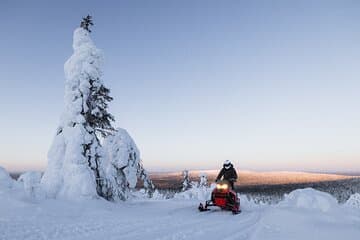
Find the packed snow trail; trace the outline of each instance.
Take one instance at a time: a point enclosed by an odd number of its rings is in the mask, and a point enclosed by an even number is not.
[[[199,213],[196,208],[197,202],[193,201],[162,200],[156,201],[139,201],[121,204],[115,204],[97,201],[92,201],[84,203],[78,203],[52,200],[39,203],[23,203],[17,202],[9,203],[3,203],[1,209],[2,216],[0,220],[0,239],[70,239],[97,239],[105,237],[109,239],[194,239],[210,236],[215,239],[226,237],[223,239],[247,239],[259,218],[259,212],[249,212],[245,211],[240,215],[233,216],[230,212],[224,212],[220,211]],[[232,231],[226,232],[224,226],[228,226]],[[230,228],[232,220],[235,224]],[[238,232],[239,228],[243,231]],[[234,227],[237,225],[242,227]]]
[[[349,239],[357,239],[360,233],[359,227],[360,217],[348,218],[345,222],[334,218],[327,218],[325,222],[323,217],[310,212],[294,217],[294,213],[290,211],[277,209],[272,211],[269,206],[243,210],[241,214],[233,216],[230,212],[218,211],[198,213],[196,209],[196,201],[190,201],[159,200],[161,201],[142,201],[120,204],[101,203],[99,207],[99,201],[86,202],[86,204],[61,201],[47,201],[41,204],[19,203],[9,203],[11,207],[2,204],[0,223],[0,240],[20,239],[98,239],[102,238],[111,239],[200,239],[305,239],[335,239],[335,237],[345,236]]]
[[[61,200],[41,200],[37,202],[15,192],[0,192],[0,239],[5,240],[60,239],[65,240],[86,239],[133,240],[156,239],[160,240],[201,239],[207,240],[218,239],[236,240],[247,239],[251,240],[264,239],[296,239],[302,240],[321,239],[343,239],[352,240],[359,239],[360,233],[360,208],[339,206],[330,195],[310,189],[294,191],[285,201],[277,205],[257,205],[242,198],[242,213],[234,216],[231,212],[218,210],[203,212],[198,212],[197,207],[199,201],[195,200],[174,199],[164,200],[152,200],[140,199],[117,203],[113,203],[102,200],[69,201]]]

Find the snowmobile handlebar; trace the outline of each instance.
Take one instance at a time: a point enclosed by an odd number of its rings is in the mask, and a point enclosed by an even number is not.
[[[234,182],[238,181],[236,180],[238,179],[232,178],[230,179],[222,179],[224,180],[217,179],[216,178],[215,183],[217,183],[221,181]]]

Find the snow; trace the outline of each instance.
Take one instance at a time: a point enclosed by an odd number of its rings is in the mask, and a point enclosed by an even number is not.
[[[108,239],[136,240],[153,239],[169,240],[174,239],[200,239],[215,240],[219,239],[278,240],[284,239],[301,240],[323,239],[330,240],[346,239],[351,240],[359,239],[360,233],[360,213],[359,209],[350,205],[345,206],[335,203],[330,195],[311,189],[303,189],[294,191],[287,196],[284,201],[276,205],[259,205],[247,200],[245,196],[240,195],[242,213],[234,216],[229,212],[216,209],[210,212],[198,212],[197,207],[200,200],[179,198],[165,200],[159,196],[155,199],[142,198],[140,193],[125,202],[112,203],[101,199],[85,199],[74,201],[62,199],[40,199],[35,202],[28,199],[6,187],[2,186],[0,190],[0,240],[7,240],[59,239],[66,240],[85,239],[89,240]],[[30,179],[36,179],[34,174],[27,174]],[[323,208],[322,203],[326,206],[332,206]],[[2,170],[0,176],[5,175]]]
[[[149,239],[205,239],[210,240],[214,239],[282,240],[280,239],[305,240],[317,239],[336,240],[341,239],[354,240],[360,237],[360,211],[359,207],[360,193],[353,194],[344,205],[339,205],[331,195],[309,188],[296,190],[287,195],[278,205],[260,205],[248,200],[245,195],[240,195],[242,213],[235,215],[215,208],[210,212],[198,212],[197,207],[199,203],[205,201],[210,195],[211,189],[215,186],[205,187],[193,182],[191,188],[184,192],[176,194],[173,199],[165,199],[156,191],[151,199],[146,198],[145,190],[133,192],[131,197],[125,202],[110,203],[102,199],[83,199],[75,201],[41,198],[36,201],[31,200],[27,188],[38,185],[39,173],[33,172],[26,173],[19,178],[19,182],[23,182],[23,190],[11,179],[4,169],[0,169],[0,175],[1,183],[7,183],[0,186],[0,239],[5,240],[62,239],[66,240],[85,239],[89,240],[106,239],[138,240]]]
[[[58,129],[48,153],[48,165],[41,182],[41,188],[44,190],[47,197],[56,198],[58,197],[71,199],[80,198],[97,198],[98,194],[95,173],[96,170],[100,174],[104,172],[99,158],[101,158],[101,147],[95,134],[95,130],[85,121],[84,115],[89,108],[90,88],[91,86],[90,81],[94,81],[92,87],[101,85],[101,72],[100,68],[103,60],[103,55],[101,50],[97,49],[90,37],[89,32],[82,28],[78,28],[74,31],[73,40],[73,46],[74,52],[64,65],[65,77],[65,92],[64,101],[65,105]]]
[[[205,173],[200,173],[199,176],[200,177],[199,186],[207,186],[208,184],[207,178],[207,174]]]
[[[185,191],[189,189],[190,187],[191,189],[191,184],[190,179],[189,172],[188,170],[184,170],[182,174],[183,174],[182,191]]]
[[[106,138],[104,143],[104,147],[108,153],[109,157],[108,158],[111,164],[112,165],[119,169],[124,167],[123,171],[126,177],[127,182],[130,188],[134,188],[136,186],[138,175],[138,166],[140,162],[140,153],[134,141],[125,129],[117,128],[115,135],[111,135]]]
[[[143,180],[145,190],[153,191],[154,187],[147,173],[143,167],[140,156],[140,152],[133,139],[125,129],[118,128],[113,135],[110,135],[105,138],[103,146],[106,155],[105,159],[107,160],[104,164],[106,170],[107,180],[110,189],[112,189],[112,200],[123,200],[127,199],[131,189],[134,189],[139,179]]]
[[[10,176],[6,170],[0,166],[0,190],[3,189],[7,188],[11,188],[13,186],[14,182],[14,181]]]
[[[349,199],[345,202],[345,206],[352,208],[356,208],[360,210],[360,194],[358,193],[354,193],[356,194],[351,195]]]
[[[280,206],[290,206],[295,207],[300,209],[311,210],[319,210],[325,212],[329,211],[332,208],[337,205],[337,203],[336,199],[329,194],[324,192],[318,191],[314,189],[310,188],[305,188],[307,189],[302,189],[296,190],[285,196],[285,198],[281,203],[280,201]]]
[[[26,194],[31,198],[39,198],[43,197],[42,193],[43,194],[40,183],[42,175],[41,172],[31,171],[30,172],[26,172],[19,176],[18,181],[18,182],[22,183],[22,185]]]
[[[48,165],[41,182],[41,186],[45,191],[47,197],[56,198],[54,197],[69,198],[81,198],[85,197],[92,198],[97,196],[95,180],[94,176],[88,166],[88,162],[82,154],[83,149],[82,144],[88,143],[87,136],[89,135],[82,125],[77,125],[73,127],[64,127],[61,133],[55,136],[52,146],[50,148],[48,155]]]
[[[82,110],[87,111],[88,107],[86,103],[90,90],[89,76],[101,83],[101,74],[102,76],[101,67],[104,59],[102,51],[96,47],[90,37],[89,32],[82,28],[78,28],[74,31],[73,38],[73,47],[74,53],[66,62],[64,66],[65,78],[66,78],[65,87],[65,110],[62,117],[61,123],[83,123],[85,120],[81,114],[80,114]]]
[[[203,201],[210,199],[211,193],[214,188],[217,185],[213,184],[209,187],[203,186],[201,186],[197,183],[192,181],[191,186],[188,190],[178,193],[175,194],[174,198],[177,199],[191,199]]]

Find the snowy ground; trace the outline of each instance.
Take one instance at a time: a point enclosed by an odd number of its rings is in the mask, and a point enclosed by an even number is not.
[[[360,209],[357,204],[360,196],[356,196],[351,204],[345,205],[338,205],[330,195],[310,189],[299,190],[290,194],[284,201],[277,205],[257,205],[242,198],[242,213],[238,215],[233,215],[229,212],[222,211],[202,212],[197,211],[198,200],[190,199],[149,200],[143,199],[136,199],[122,203],[111,203],[100,200],[72,201],[58,200],[47,200],[35,201],[16,192],[2,191],[0,190],[0,240],[25,239],[97,239],[130,239],[134,240],[139,239],[245,239],[328,239],[360,239]]]

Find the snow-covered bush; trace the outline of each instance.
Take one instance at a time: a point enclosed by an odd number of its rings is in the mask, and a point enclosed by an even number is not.
[[[167,199],[167,196],[164,194],[163,194],[156,189],[153,193],[151,197],[151,198],[156,200],[161,199]]]
[[[138,190],[135,190],[131,191],[130,194],[131,197],[137,199],[144,199],[159,200],[168,199],[169,197],[165,194],[161,192],[157,189],[155,189],[151,196],[149,195],[147,190],[143,188],[137,191]]]
[[[23,185],[25,193],[30,197],[33,198],[37,198],[42,196],[42,192],[41,190],[40,183],[42,175],[41,172],[31,171],[30,172],[22,173],[24,174],[20,175],[17,181],[21,183]]]
[[[334,197],[327,193],[323,192],[310,188],[300,189],[293,191],[285,196],[284,200],[278,204],[280,206],[293,207],[311,210],[319,210],[323,212],[329,211],[333,206],[337,205],[337,201]]]
[[[208,187],[207,179],[207,175],[204,173],[200,173],[199,176],[199,182],[195,182],[195,181],[190,182],[189,173],[186,169],[183,172],[183,187],[181,192],[174,195],[175,200],[176,199],[196,199],[202,201],[209,200],[211,195],[212,190],[216,187],[216,184],[212,184]]]
[[[356,193],[352,195],[351,194],[350,198],[346,201],[344,205],[348,207],[356,208],[360,209],[360,194],[358,193]]]
[[[200,187],[197,182],[192,182],[192,187],[185,191],[177,193],[174,196],[175,199],[195,199],[201,201],[209,200],[210,199],[212,190],[216,187],[216,184],[212,184],[209,187],[203,186]]]
[[[104,196],[105,189],[103,184],[104,172],[102,161],[102,152],[98,134],[106,136],[108,132],[112,130],[111,122],[114,118],[107,111],[107,103],[113,99],[108,95],[109,91],[103,84],[101,77],[101,66],[103,59],[102,53],[94,44],[90,37],[89,24],[91,18],[82,20],[88,23],[81,24],[88,27],[79,27],[74,31],[73,42],[73,55],[69,58],[64,67],[66,80],[65,85],[65,108],[61,118],[60,123],[52,144],[48,153],[48,165],[41,181],[42,186],[45,191],[47,196],[52,197],[78,198],[83,197],[93,198],[99,195]]]
[[[135,188],[135,187],[139,178],[144,182],[144,188],[147,194],[152,194],[154,190],[154,186],[143,166],[140,156],[140,153],[134,141],[125,129],[118,128],[113,135],[110,135],[105,138],[104,145],[107,155],[106,170],[108,190],[109,189],[112,200],[125,200],[128,196],[130,190]]]
[[[5,189],[14,187],[13,186],[15,181],[14,181],[6,170],[0,166],[0,189]]]

